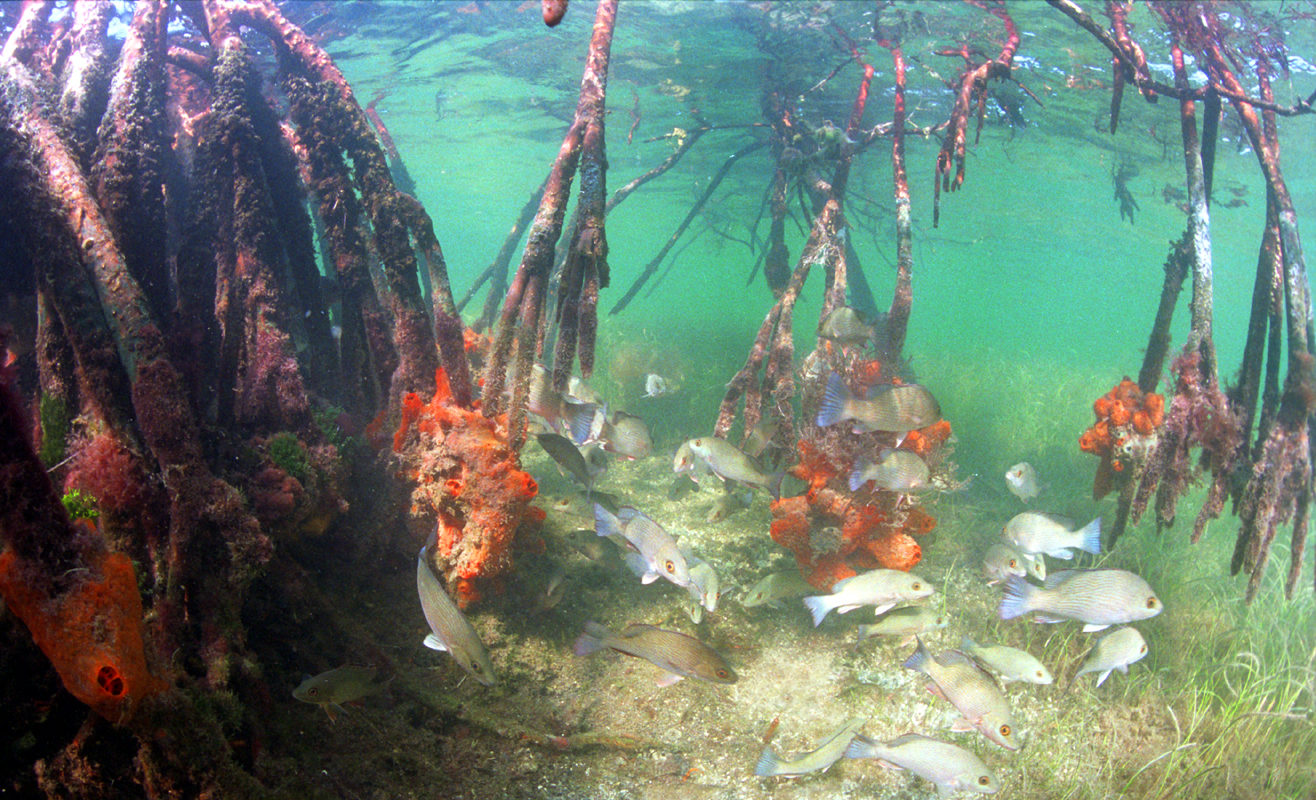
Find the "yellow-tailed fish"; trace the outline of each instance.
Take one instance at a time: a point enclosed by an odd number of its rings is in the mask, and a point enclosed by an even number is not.
[[[435,650],[449,652],[463,669],[478,681],[487,686],[496,685],[497,679],[486,649],[476,632],[447,594],[427,563],[428,547],[423,547],[418,558],[417,575],[418,593],[423,611],[432,632],[423,641],[425,646]]]
[[[1112,625],[1144,620],[1160,613],[1164,606],[1146,581],[1131,572],[1115,569],[1067,570],[1049,574],[1044,587],[1037,587],[1017,577],[1008,578],[998,613],[1002,619],[1011,619],[1034,611],[1036,621],[1050,623],[1073,620],[1085,623],[1084,632],[1100,630]]]
[[[910,602],[930,595],[935,591],[930,583],[916,575],[898,570],[876,569],[838,581],[833,585],[831,594],[806,597],[803,602],[811,613],[816,628],[832,609],[844,613],[863,606],[874,606],[878,615],[902,602]]]
[[[1072,559],[1075,549],[1094,554],[1100,554],[1101,519],[1098,517],[1082,528],[1075,528],[1072,520],[1062,516],[1042,512],[1026,511],[1015,516],[1003,528],[1003,538],[1022,553],[1032,555],[1045,554],[1062,559]]]
[[[945,796],[958,790],[993,795],[1000,789],[999,779],[976,754],[958,746],[918,734],[910,733],[884,743],[862,736],[856,736],[845,752],[845,757],[855,759],[863,758],[876,759],[885,767],[908,770],[937,786],[939,795]]]
[[[761,777],[782,776],[795,776],[826,770],[844,755],[847,748],[866,722],[865,718],[851,718],[825,740],[815,750],[788,758],[780,757],[769,745],[765,747],[756,765],[755,774]]]
[[[979,645],[966,635],[961,639],[961,650],[985,666],[997,672],[1003,682],[1021,681],[1034,684],[1044,685],[1051,684],[1054,678],[1047,668],[1035,657],[1023,650],[1001,645]]]
[[[337,713],[345,711],[342,705],[385,690],[395,675],[379,682],[374,681],[378,669],[372,667],[345,665],[304,679],[292,692],[293,697],[303,702],[320,705],[332,721],[336,720]]]
[[[933,657],[919,638],[915,652],[902,666],[924,673],[931,679],[928,689],[951,703],[963,715],[951,728],[956,731],[978,730],[994,742],[1010,750],[1019,750],[1020,744],[1009,703],[991,676],[964,654],[953,650]]]
[[[1075,675],[1075,679],[1086,673],[1095,672],[1099,673],[1096,685],[1100,686],[1114,669],[1127,674],[1129,665],[1143,659],[1148,654],[1148,646],[1142,635],[1133,627],[1122,627],[1114,630],[1100,638],[1093,647],[1081,667]]]
[[[933,608],[922,606],[910,606],[891,610],[877,619],[873,624],[858,626],[858,635],[861,640],[877,636],[892,636],[905,637],[905,641],[912,642],[915,636],[931,630],[946,628],[949,617]]]
[[[585,656],[607,648],[635,657],[644,659],[667,671],[669,675],[659,681],[660,686],[669,685],[685,677],[692,677],[720,684],[735,683],[739,677],[720,654],[694,637],[644,624],[632,624],[620,633],[614,633],[604,626],[594,622],[586,622],[585,630],[577,639],[573,648],[576,655]]]

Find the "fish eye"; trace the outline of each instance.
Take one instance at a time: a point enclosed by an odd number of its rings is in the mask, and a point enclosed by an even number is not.
[[[478,673],[482,673],[482,666],[477,662],[472,661],[470,664],[471,671]]]
[[[729,673],[727,669],[723,668],[718,668],[715,672],[716,677],[725,679],[729,677]]]
[[[1008,724],[1000,726],[999,732],[1002,737],[1010,737],[1012,733],[1012,728]]]
[[[1018,566],[1017,561],[1016,559],[1013,559],[1009,560],[1008,565],[1011,568],[1015,568]]]
[[[945,624],[945,618],[944,617],[940,617],[936,618],[936,625],[941,625]]]
[[[1146,606],[1148,609],[1152,609],[1156,607],[1157,603],[1157,598],[1154,596],[1149,596],[1146,602]]]
[[[978,784],[981,786],[987,786],[990,784],[990,780],[989,776],[985,775],[981,775],[978,779]]]
[[[1036,672],[1036,676],[1039,678],[1043,678],[1043,672],[1039,670],[1039,671]]]
[[[675,565],[673,561],[669,560],[665,562],[665,567],[666,571],[670,574],[675,573]]]
[[[318,693],[318,688],[312,687],[307,692],[308,696],[316,696]]]
[[[1146,653],[1148,649],[1147,645],[1143,644],[1140,648],[1140,653]]]
[[[912,589],[916,591],[921,589],[921,583],[916,581],[912,584]]]

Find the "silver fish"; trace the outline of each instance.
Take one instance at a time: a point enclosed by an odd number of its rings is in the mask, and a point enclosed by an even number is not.
[[[759,458],[768,448],[774,444],[773,440],[781,426],[781,418],[774,417],[769,419],[763,419],[751,429],[741,449],[752,458]]]
[[[631,507],[621,507],[615,515],[596,503],[595,508],[596,533],[600,536],[620,537],[629,543],[643,560],[645,570],[641,575],[642,583],[649,584],[660,576],[681,587],[689,586],[691,580],[688,565],[675,540],[664,528],[651,518]]]
[[[585,379],[573,375],[569,377],[568,382],[567,394],[570,399],[580,403],[603,405],[605,401],[600,393],[591,386]]]
[[[907,493],[926,488],[929,484],[929,470],[927,464],[916,454],[907,450],[884,448],[876,461],[871,461],[861,456],[855,463],[849,478],[850,491],[858,491],[866,482],[873,481],[876,488],[896,492]]]
[[[957,791],[966,791],[984,794],[996,794],[1001,786],[998,778],[977,755],[961,747],[911,732],[884,744],[861,735],[856,737],[845,751],[845,757],[877,759],[885,765],[907,770],[936,785],[941,797]]]
[[[875,612],[879,614],[903,602],[910,602],[931,595],[935,590],[927,581],[913,574],[897,570],[885,569],[876,569],[835,582],[830,594],[806,597],[803,602],[811,612],[815,628],[835,608],[840,614],[867,605],[875,606]]]
[[[922,606],[912,606],[894,609],[881,616],[872,625],[859,625],[858,634],[861,640],[877,636],[892,636],[907,637],[910,642],[915,636],[931,630],[945,628],[949,622],[947,616],[933,608]]]
[[[1025,503],[1035,498],[1040,490],[1036,470],[1032,465],[1026,462],[1020,462],[1009,469],[1005,475],[1008,490]]]
[[[432,631],[424,640],[425,646],[435,650],[449,652],[466,672],[486,686],[496,685],[497,681],[488,653],[478,635],[446,593],[427,563],[428,546],[421,549],[417,567],[417,586],[422,609]]]
[[[734,514],[749,508],[752,501],[752,494],[747,492],[726,491],[716,497],[706,518],[707,522],[718,522]]]
[[[712,612],[716,610],[721,591],[721,582],[716,570],[707,562],[690,553],[686,553],[691,579],[691,583],[685,588],[696,603],[698,608]],[[699,618],[692,621],[699,623],[702,619],[702,613],[699,613]]]
[[[1003,682],[1021,681],[1034,684],[1045,685],[1053,683],[1054,678],[1047,668],[1037,659],[1025,651],[1015,648],[999,645],[979,645],[966,635],[961,639],[961,650],[1000,675]]]
[[[618,635],[596,622],[586,622],[585,630],[576,641],[573,648],[576,655],[585,656],[607,648],[635,657],[642,658],[671,673],[661,681],[659,685],[669,685],[686,676],[721,684],[734,683],[739,679],[735,672],[720,654],[693,637],[678,632],[661,629],[647,624],[632,624]]]
[[[304,679],[292,692],[293,697],[303,702],[320,705],[332,721],[336,720],[336,714],[345,711],[342,705],[379,692],[387,688],[394,676],[380,682],[373,681],[378,671],[373,667],[346,665]]]
[[[952,704],[963,716],[951,729],[959,731],[977,729],[994,742],[1010,750],[1018,750],[1020,745],[1013,722],[1009,703],[992,678],[964,654],[954,650],[945,652],[934,658],[919,638],[916,651],[902,666],[921,672],[928,676],[934,682],[928,688]]]
[[[689,452],[695,458],[704,460],[710,470],[725,480],[732,480],[742,484],[761,487],[767,490],[776,499],[780,494],[780,487],[784,472],[768,473],[764,472],[755,461],[738,448],[725,440],[710,436],[688,440]]]
[[[1147,619],[1161,612],[1163,604],[1145,581],[1133,573],[1117,569],[1098,569],[1094,570],[1066,570],[1049,575],[1043,588],[1037,587],[1017,577],[1007,579],[1004,597],[998,610],[1001,619],[1010,619],[1036,611],[1035,621],[1051,623],[1073,620],[1085,623],[1084,632],[1100,630],[1112,625]]]
[[[761,579],[751,588],[742,601],[742,605],[747,608],[768,605],[775,608],[781,606],[781,601],[819,592],[817,588],[808,583],[796,569],[783,572],[773,573]]]
[[[1120,627],[1102,636],[1093,647],[1081,667],[1075,675],[1075,679],[1083,674],[1093,672],[1100,673],[1095,686],[1100,686],[1110,674],[1113,669],[1127,675],[1129,665],[1143,659],[1148,654],[1148,646],[1142,635],[1133,627]]]
[[[832,341],[843,347],[862,347],[874,337],[874,326],[867,322],[855,309],[845,306],[838,306],[821,320],[817,332],[818,337]]]
[[[983,562],[984,575],[988,578],[988,585],[994,585],[1003,581],[1012,575],[1023,577],[1028,574],[1028,564],[1023,555],[1010,545],[999,541],[991,546],[984,557]]]
[[[883,431],[903,433],[932,425],[941,419],[941,410],[934,396],[923,386],[916,384],[904,384],[872,387],[865,399],[853,396],[841,375],[832,372],[815,423],[820,427],[827,427],[848,420],[855,421],[854,431],[859,432]]]
[[[589,465],[581,451],[572,441],[565,437],[555,433],[548,432],[536,434],[535,438],[544,451],[568,474],[572,476],[588,489],[592,488],[594,477],[591,473]]]
[[[851,718],[819,745],[815,750],[788,758],[779,757],[770,745],[765,747],[756,765],[755,774],[760,777],[781,776],[796,776],[826,770],[843,756],[847,748],[866,722],[865,718]]]
[[[1073,521],[1063,516],[1033,511],[1025,511],[1012,518],[1003,528],[1003,537],[1021,553],[1033,555],[1044,553],[1056,558],[1069,559],[1073,557],[1075,548],[1093,554],[1101,553],[1101,518],[1096,518],[1081,529],[1075,529]]]
[[[604,424],[598,437],[606,451],[629,459],[648,458],[652,453],[653,446],[651,433],[647,425],[640,417],[618,411]]]
[[[646,374],[645,385],[645,393],[642,397],[649,398],[655,398],[664,395],[668,392],[668,388],[666,380],[660,375],[653,373]]]

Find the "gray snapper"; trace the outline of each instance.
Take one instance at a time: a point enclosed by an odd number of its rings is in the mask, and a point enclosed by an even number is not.
[[[875,331],[874,326],[866,321],[860,313],[847,306],[838,306],[822,319],[817,330],[817,337],[834,342],[843,347],[862,347],[873,339]]]
[[[671,673],[660,681],[660,685],[669,685],[685,677],[692,677],[720,684],[736,683],[738,676],[721,655],[694,637],[646,624],[632,624],[620,633],[614,633],[604,626],[592,621],[586,623],[584,632],[576,640],[573,650],[577,656],[586,656],[606,648],[628,655],[644,659]]]
[[[619,537],[629,543],[642,560],[645,570],[641,573],[642,583],[649,584],[660,576],[681,587],[687,587],[691,581],[689,567],[674,538],[656,521],[634,508],[629,506],[620,508],[615,515],[609,512],[603,506],[595,504],[595,532],[602,537]]]
[[[492,686],[498,683],[486,649],[476,632],[447,594],[427,563],[428,547],[423,547],[419,554],[417,568],[418,593],[423,611],[432,632],[423,641],[425,646],[435,650],[449,652],[464,670],[482,684]]]
[[[1054,678],[1047,668],[1035,657],[1023,650],[1001,645],[980,645],[967,636],[963,636],[961,642],[961,650],[985,666],[997,672],[1000,676],[1003,682],[1021,681],[1034,684],[1045,685],[1051,684]]]
[[[1015,576],[1008,579],[998,613],[1002,619],[1011,619],[1034,611],[1036,621],[1050,623],[1072,620],[1083,622],[1085,632],[1100,630],[1112,625],[1147,619],[1160,613],[1164,606],[1146,581],[1131,572],[1117,569],[1097,569],[1093,570],[1067,570],[1049,574],[1044,587],[1037,587]]]
[[[915,652],[902,666],[924,673],[932,680],[929,689],[951,703],[963,716],[951,728],[956,731],[978,730],[994,742],[1010,750],[1019,750],[1020,746],[1009,703],[991,676],[960,651],[948,651],[933,657],[919,638]]]
[[[378,669],[372,667],[345,665],[304,679],[292,692],[293,697],[299,701],[322,706],[331,721],[336,721],[336,714],[345,711],[342,705],[385,690],[395,675],[379,682],[374,681]]]
[[[541,447],[558,465],[562,470],[573,477],[587,489],[592,488],[594,478],[587,460],[582,452],[570,439],[555,433],[536,433],[535,438]]]
[[[761,777],[784,776],[796,776],[825,770],[842,758],[851,742],[868,720],[862,718],[851,718],[843,724],[814,750],[788,758],[781,757],[769,746],[765,746],[755,769],[755,774]]]
[[[607,452],[629,459],[642,459],[652,455],[653,445],[650,429],[640,417],[617,410],[602,427],[598,438]]]
[[[915,636],[933,630],[944,628],[948,625],[948,617],[933,608],[922,606],[911,606],[890,610],[870,625],[860,625],[857,632],[860,640],[878,636],[900,636],[906,643],[912,642]]]
[[[911,602],[934,593],[934,587],[925,580],[911,573],[888,569],[876,569],[835,582],[830,594],[807,597],[802,600],[811,613],[816,628],[833,608],[842,614],[860,607],[870,605],[875,607],[875,613],[879,614],[903,602]]]
[[[1093,672],[1099,673],[1095,686],[1100,686],[1115,669],[1127,675],[1129,665],[1139,661],[1148,654],[1148,646],[1143,636],[1133,627],[1120,627],[1102,636],[1092,648],[1083,664],[1075,675],[1075,680],[1083,674]]]
[[[876,488],[901,493],[908,493],[929,487],[930,474],[928,466],[919,455],[907,450],[884,448],[876,461],[870,461],[862,456],[856,460],[849,478],[849,487],[852,492],[857,491],[867,482],[872,481]]]
[[[1038,511],[1024,511],[1012,518],[1003,528],[1003,538],[1016,548],[1019,552],[1030,555],[1045,554],[1062,559],[1072,559],[1075,548],[1095,555],[1101,552],[1101,521],[1100,516],[1082,528],[1075,528],[1072,520],[1062,516]]]
[[[944,797],[956,791],[966,791],[984,794],[996,794],[1002,785],[997,777],[977,755],[959,746],[911,732],[885,743],[879,742],[861,735],[855,737],[845,752],[845,757],[855,759],[863,758],[876,759],[886,767],[907,770],[937,786],[938,794]]]
[[[815,593],[819,590],[807,582],[797,569],[770,574],[759,580],[747,593],[742,602],[743,607],[749,608],[766,605],[776,608],[781,607],[781,601]]]
[[[689,453],[696,459],[701,459],[713,473],[726,480],[732,480],[742,484],[764,488],[776,499],[780,497],[780,486],[785,472],[765,473],[755,460],[733,445],[725,440],[710,436],[690,440],[686,443],[689,447]]]
[[[1040,490],[1039,482],[1035,468],[1027,462],[1020,462],[1009,469],[1005,475],[1008,490],[1021,500],[1026,503],[1037,497]]]
[[[941,410],[934,396],[923,386],[916,384],[905,384],[874,386],[865,398],[854,397],[840,374],[831,373],[815,423],[820,427],[826,427],[853,419],[855,432],[882,431],[904,433],[931,425],[941,420]]]

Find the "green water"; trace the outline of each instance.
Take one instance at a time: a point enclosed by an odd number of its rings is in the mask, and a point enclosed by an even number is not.
[[[1040,1],[1007,6],[1024,36],[1014,74],[1044,105],[1024,100],[1025,127],[1012,126],[991,105],[979,142],[970,141],[965,187],[942,198],[940,227],[932,228],[932,177],[939,139],[910,138],[906,152],[914,214],[914,305],[905,352],[955,428],[960,479],[974,477],[968,490],[932,501],[940,526],[921,566],[961,621],[933,641],[944,650],[968,632],[1048,653],[1064,674],[1057,686],[1010,691],[1033,744],[1017,757],[961,734],[1004,777],[1004,797],[1312,796],[1315,619],[1309,562],[1291,603],[1278,588],[1289,555],[1282,532],[1262,597],[1252,609],[1241,604],[1242,581],[1226,574],[1236,524],[1226,516],[1193,548],[1183,524],[1159,535],[1144,521],[1104,564],[1136,570],[1156,587],[1169,610],[1144,626],[1153,655],[1103,687],[1060,694],[1091,640],[1072,629],[995,620],[995,595],[980,584],[975,561],[1020,503],[1005,492],[1002,473],[1020,459],[1035,463],[1047,486],[1038,503],[1076,517],[1114,516],[1114,499],[1093,503],[1089,491],[1097,460],[1076,449],[1094,399],[1140,366],[1170,244],[1185,230],[1185,215],[1161,195],[1185,185],[1176,102],[1151,105],[1127,89],[1118,134],[1106,132],[1111,63],[1100,44]],[[664,741],[671,752],[550,757],[521,751],[491,784],[524,796],[721,797],[927,796],[930,785],[848,764],[798,783],[761,781],[751,774],[763,729],[779,715],[785,751],[808,749],[849,713],[874,714],[877,737],[913,729],[940,736],[946,706],[923,701],[919,682],[897,667],[909,649],[885,644],[853,651],[835,628],[813,631],[800,611],[743,610],[729,597],[720,613],[696,628],[683,619],[677,590],[620,582],[581,589],[542,630],[482,612],[477,626],[500,641],[495,663],[546,684],[539,712],[563,725],[622,731]],[[322,13],[320,33],[363,103],[383,91],[378,107],[435,223],[458,296],[492,259],[525,200],[548,172],[575,104],[594,6],[577,0],[559,28],[544,28],[537,3],[307,5],[294,9],[306,18]],[[848,58],[836,45],[838,29],[859,41],[876,73],[863,127],[891,119],[890,54],[870,40],[872,4],[622,2],[612,52],[607,125],[610,188],[615,189],[666,158],[672,143],[648,140],[694,124],[692,109],[716,125],[674,170],[635,193],[607,219],[612,285],[599,300],[606,312],[656,253],[728,155],[765,130],[759,109],[766,79],[776,75],[808,120],[844,123],[860,76],[847,65],[819,91],[805,92]],[[649,417],[659,457],[614,468],[607,485],[687,537],[742,588],[789,558],[766,537],[766,501],[718,529],[702,523],[705,500],[666,501],[667,458],[680,441],[712,427],[725,382],[739,369],[772,298],[760,278],[745,286],[756,255],[711,229],[745,239],[773,170],[763,149],[738,165],[691,228],[661,284],[600,324],[599,386],[616,402]],[[1241,358],[1265,206],[1261,171],[1229,115],[1217,156],[1211,226],[1215,280],[1215,332],[1223,380],[1232,379]],[[641,620],[694,632],[729,651],[743,682],[727,692],[687,685],[657,690],[645,665],[579,663],[566,652],[582,618],[614,625]],[[968,5],[900,3],[928,23],[905,41],[913,123],[930,127],[946,119],[960,59],[932,52],[965,40],[995,55],[1002,37],[998,20]],[[882,140],[856,158],[850,188],[851,234],[880,307],[889,303],[896,259],[889,142]],[[1279,121],[1283,168],[1304,234],[1316,230],[1316,129],[1302,116]],[[1292,74],[1274,85],[1284,104],[1316,88],[1311,4],[1252,4],[1287,28]],[[681,364],[682,390],[645,407],[638,384],[617,379],[611,359],[623,352],[653,352]],[[1159,79],[1168,82],[1168,38],[1156,17],[1140,4],[1129,17]],[[815,272],[795,313],[797,353],[810,349],[823,285]],[[1137,167],[1129,186],[1140,207],[1132,224],[1120,216],[1110,176],[1121,163]],[[547,499],[570,492],[539,453],[526,453]],[[1189,289],[1184,289],[1172,349],[1184,343]],[[787,223],[792,260],[804,244],[799,225]],[[1180,517],[1195,516],[1200,495],[1185,498]],[[481,704],[481,692],[464,685],[464,702]],[[641,121],[626,141],[637,99]]]

